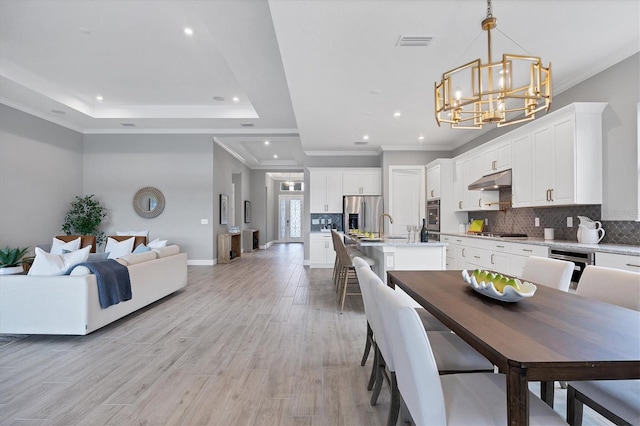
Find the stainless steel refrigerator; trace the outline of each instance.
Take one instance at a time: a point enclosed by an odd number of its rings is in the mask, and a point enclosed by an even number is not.
[[[378,222],[379,218],[384,212],[382,196],[345,196],[343,202],[344,231],[346,232],[350,229],[357,229],[368,232],[378,232]]]

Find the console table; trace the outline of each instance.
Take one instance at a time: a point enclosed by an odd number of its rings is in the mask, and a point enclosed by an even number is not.
[[[241,234],[239,233],[227,233],[218,235],[218,255],[217,262],[218,264],[225,263],[229,263],[241,258]]]
[[[251,229],[245,229],[243,232],[244,252],[251,252],[259,249],[259,230]]]

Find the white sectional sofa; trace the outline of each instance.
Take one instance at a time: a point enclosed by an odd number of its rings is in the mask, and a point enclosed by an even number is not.
[[[101,309],[99,301],[96,277],[87,270],[78,271],[81,275],[76,275],[50,276],[0,275],[0,333],[11,334],[40,334],[85,335],[102,327],[185,287],[187,283],[187,255],[179,252],[178,246],[168,246],[148,252],[125,256],[117,260],[128,268],[131,282],[132,299]]]

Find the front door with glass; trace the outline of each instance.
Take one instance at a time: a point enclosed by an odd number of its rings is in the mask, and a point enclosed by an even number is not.
[[[303,242],[302,234],[303,200],[303,196],[299,195],[279,195],[279,242]]]

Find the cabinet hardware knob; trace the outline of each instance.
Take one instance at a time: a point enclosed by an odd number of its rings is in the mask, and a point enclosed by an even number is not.
[[[636,267],[640,268],[640,265],[638,265],[627,263],[626,266],[632,267]]]
[[[532,252],[534,250],[528,249],[522,249],[522,251],[528,252]]]
[[[550,189],[549,191],[550,195],[550,201],[552,202],[554,201],[553,197],[553,193],[554,189]]]
[[[481,198],[479,198],[478,201],[478,207],[481,207]]]
[[[462,257],[466,257],[465,254],[465,248],[463,248],[462,251]]]
[[[495,264],[494,259],[494,254],[491,254],[491,261],[490,259],[491,264]]]

